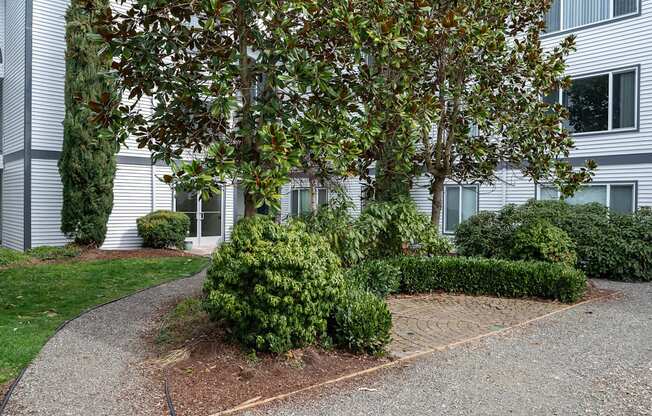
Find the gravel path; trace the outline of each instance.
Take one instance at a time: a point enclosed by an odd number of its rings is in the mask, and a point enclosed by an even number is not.
[[[335,389],[322,391],[319,397],[299,397],[272,407],[257,410],[248,414],[307,416],[326,415],[448,415],[652,415],[652,284],[630,284],[600,281],[598,286],[623,291],[623,297],[580,306],[522,328],[421,359],[401,369],[392,370],[374,378]]]
[[[145,345],[141,335],[151,328],[153,315],[160,308],[177,298],[194,294],[200,290],[205,274],[201,273],[191,278],[180,280],[150,289],[91,312],[73,321],[49,341],[36,359],[29,367],[11,397],[5,414],[13,416],[34,415],[81,415],[85,416],[162,415],[164,407],[163,385],[152,385],[138,365],[145,357]]]

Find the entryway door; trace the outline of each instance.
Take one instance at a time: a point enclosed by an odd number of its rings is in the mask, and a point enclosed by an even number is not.
[[[183,192],[176,192],[175,202],[176,204],[176,211],[185,213],[191,219],[190,230],[187,241],[192,241],[194,247],[210,248],[215,247],[223,240],[222,219],[223,208],[224,202],[223,193],[220,193],[207,200],[203,200],[200,194]]]

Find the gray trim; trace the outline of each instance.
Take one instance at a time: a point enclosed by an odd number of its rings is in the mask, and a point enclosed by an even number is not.
[[[25,153],[23,149],[20,150],[11,153],[3,156],[4,164],[13,162],[24,159]]]
[[[633,18],[640,17],[642,9],[642,0],[639,0],[638,5],[638,11],[634,14],[630,14],[623,16],[616,17],[609,19],[578,27],[554,32],[550,33],[543,33],[540,37],[542,40],[552,38],[558,36],[562,36],[570,34],[587,29],[593,28],[604,25],[614,23],[625,20]]]
[[[121,155],[117,154],[117,163],[120,164],[132,165],[141,166],[149,166],[153,165],[158,166],[168,166],[165,162],[160,160],[153,163],[152,157],[129,156]]]
[[[33,0],[25,0],[25,79],[24,102],[24,203],[24,210],[23,214],[24,226],[24,237],[23,246],[26,251],[31,248],[32,235],[31,212],[32,205],[31,196],[31,164],[32,152],[31,150],[32,142],[32,50]]]
[[[601,166],[624,165],[652,163],[652,153],[642,153],[638,154],[631,154],[611,155],[597,156],[575,157],[567,158],[563,160],[570,162],[574,166],[581,166],[588,160],[593,160],[598,164],[598,168]]]
[[[60,151],[45,150],[37,149],[32,149],[31,152],[32,159],[47,160],[59,160],[62,152]]]

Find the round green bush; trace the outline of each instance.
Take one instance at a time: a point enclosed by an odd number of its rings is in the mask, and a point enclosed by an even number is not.
[[[236,339],[244,345],[258,350],[279,353],[312,344],[326,336],[328,319],[344,290],[339,260],[324,239],[317,235],[308,233],[300,223],[289,226],[277,224],[266,216],[240,220],[234,228],[231,241],[222,245],[213,255],[212,262],[204,288],[205,296],[204,307],[213,320],[224,322]]]
[[[142,239],[145,247],[158,248],[176,247],[181,249],[184,245],[184,241],[188,233],[190,225],[190,220],[187,214],[169,211],[155,211],[137,220],[137,227],[139,235]]]
[[[347,271],[345,276],[349,286],[369,291],[382,298],[390,294],[398,292],[400,285],[400,268],[391,263],[381,260],[368,260],[357,265]]]
[[[511,256],[514,259],[544,261],[554,263],[563,263],[573,267],[577,261],[574,243],[565,231],[551,224],[545,220],[536,220],[531,222],[525,223],[518,227],[513,236]]]
[[[368,291],[360,289],[354,289],[346,292],[336,307],[332,324],[334,341],[336,345],[359,353],[382,354],[391,339],[392,318],[388,307],[384,300]]]
[[[497,213],[482,211],[459,224],[455,234],[455,244],[460,255],[472,257],[502,257],[504,248],[503,243],[509,236],[511,230],[503,225]]]

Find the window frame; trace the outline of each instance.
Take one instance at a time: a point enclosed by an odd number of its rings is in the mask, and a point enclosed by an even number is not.
[[[480,194],[480,189],[478,184],[450,184],[448,185],[444,185],[444,191],[442,197],[442,224],[441,226],[442,234],[447,235],[455,235],[456,230],[446,230],[447,220],[447,193],[449,188],[459,188],[459,208],[457,225],[461,224],[462,220],[463,206],[463,188],[474,188],[476,196],[476,211],[474,215],[480,211],[480,202],[479,198]]]
[[[611,212],[611,186],[632,186],[632,213],[634,213],[638,210],[637,206],[638,198],[638,181],[598,181],[583,185],[584,187],[599,186],[606,186],[606,206]],[[554,187],[554,184],[546,183],[536,185],[536,200],[541,201],[541,187]],[[557,200],[561,200],[560,191],[555,187],[557,195]]]
[[[571,75],[571,82],[575,80],[597,77],[608,75],[609,79],[608,94],[609,101],[607,119],[608,117],[608,129],[604,130],[587,132],[570,132],[571,136],[576,137],[609,134],[616,134],[626,132],[635,132],[639,131],[640,119],[640,65],[631,66],[577,75]],[[632,72],[634,72],[634,127],[629,127],[613,128],[613,114],[614,106],[613,95],[614,87],[613,85],[614,75]],[[559,87],[558,92],[557,102],[563,106],[564,89]]]
[[[295,190],[299,196],[302,191],[310,191],[310,187],[302,186],[298,186],[296,187],[291,187],[290,192],[290,206],[289,213],[290,217],[298,217],[302,215],[301,204],[301,198],[299,197],[297,201],[297,214],[293,214],[293,199],[295,194]],[[324,187],[316,187],[315,189],[317,193],[317,199],[318,207],[320,207],[319,200],[319,191],[326,191],[326,202],[330,201],[330,192],[328,188]],[[312,212],[311,210],[306,212]]]
[[[642,0],[637,0],[637,11],[617,16],[614,16],[615,4],[615,0],[610,0],[609,18],[571,28],[563,28],[563,21],[564,17],[563,8],[563,2],[568,0],[558,0],[560,3],[560,16],[559,23],[560,29],[553,32],[543,32],[541,38],[544,39],[548,37],[558,36],[593,27],[616,22],[626,19],[639,16],[641,16]]]

